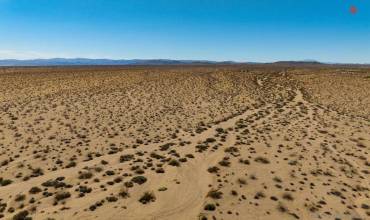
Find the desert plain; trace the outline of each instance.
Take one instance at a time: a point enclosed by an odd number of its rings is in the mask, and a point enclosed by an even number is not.
[[[0,219],[69,219],[127,219],[226,220],[230,219],[251,220],[303,219],[362,220],[370,219],[370,69],[365,67],[257,65],[228,65],[192,66],[77,67],[0,67]]]

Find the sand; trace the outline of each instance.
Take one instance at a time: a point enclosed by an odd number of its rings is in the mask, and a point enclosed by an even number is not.
[[[103,67],[1,68],[0,76],[0,218],[11,219],[201,219],[272,219],[370,219],[370,70],[361,68],[332,68],[260,66],[238,66]]]

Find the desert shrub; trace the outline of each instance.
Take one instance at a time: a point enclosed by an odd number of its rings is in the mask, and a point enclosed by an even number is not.
[[[119,183],[122,182],[122,177],[116,177],[114,180],[115,183]]]
[[[72,196],[71,195],[69,192],[59,192],[57,193],[56,193],[54,197],[55,199],[55,201],[59,201],[64,200]]]
[[[270,162],[267,158],[259,156],[260,157],[255,158],[255,162],[258,162],[264,164],[269,164]]]
[[[42,183],[41,185],[45,187],[52,187],[57,188],[66,187],[67,185],[66,183],[56,180],[49,180],[47,181]]]
[[[281,183],[282,182],[281,178],[277,177],[275,177],[272,179],[276,182]]]
[[[226,153],[238,153],[239,152],[238,148],[231,146],[233,147],[229,147],[224,150]]]
[[[1,200],[0,202],[0,213],[4,212],[7,206],[7,204],[5,203],[1,203]]]
[[[115,202],[119,199],[117,197],[113,196],[110,196],[106,197],[106,200],[109,202]]]
[[[217,173],[219,170],[219,168],[215,166],[211,166],[213,167],[209,167],[208,170],[209,173]]]
[[[284,193],[282,197],[284,197],[282,198],[286,200],[293,201],[294,200],[293,196],[289,193]]]
[[[216,139],[214,138],[208,138],[204,141],[207,143],[211,143],[216,142]]]
[[[147,180],[148,179],[144,176],[136,176],[132,178],[131,181],[140,185],[145,183]]]
[[[216,210],[216,206],[213,204],[206,204],[204,208],[204,210],[208,211],[212,211]]]
[[[247,183],[247,181],[246,180],[242,178],[238,178],[237,181],[238,183],[242,185],[246,185]]]
[[[169,149],[170,147],[176,145],[173,143],[167,143],[163,145],[162,145],[159,147],[161,151],[165,151]]]
[[[203,131],[208,130],[206,128],[198,127],[197,127],[195,131],[197,134],[201,134]]]
[[[224,129],[222,128],[216,128],[216,132],[221,133],[225,132],[224,131]]]
[[[122,163],[132,160],[134,157],[134,156],[130,154],[125,154],[127,155],[121,155],[119,160],[121,164]]]
[[[29,201],[30,204],[32,204],[36,202],[35,198],[31,198]]]
[[[232,190],[231,193],[231,195],[236,196],[238,195],[238,192],[234,190]]]
[[[258,179],[256,175],[252,174],[250,175],[250,179],[255,180],[257,180]]]
[[[89,208],[90,211],[95,211],[97,207],[94,203],[93,206],[92,204]]]
[[[208,145],[200,144],[198,145],[196,145],[196,147],[198,151],[198,152],[202,153],[202,152],[207,150],[209,147]]]
[[[12,219],[15,220],[32,220],[32,218],[28,216],[29,214],[30,213],[26,210],[22,210],[24,211],[21,211],[15,215],[14,215]]]
[[[14,207],[9,207],[8,212],[10,213],[14,213],[15,209]]]
[[[212,190],[208,192],[207,197],[209,197],[215,199],[220,199],[222,198],[222,194],[223,194],[221,191],[217,190]]]
[[[219,164],[220,165],[226,167],[230,166],[230,162],[227,160],[224,159],[220,161]]]
[[[40,168],[36,168],[32,170],[32,174],[31,175],[32,177],[36,177],[44,175],[44,173],[42,169]]]
[[[160,167],[156,169],[156,173],[165,173],[165,170],[161,167]]]
[[[250,164],[250,161],[247,159],[239,159],[239,162],[243,164],[248,165]]]
[[[271,196],[270,199],[274,201],[278,201],[278,198],[274,196]]]
[[[135,173],[138,174],[144,174],[145,172],[143,169],[139,168],[135,170]]]
[[[156,153],[157,152],[152,152],[150,155],[150,157],[160,160],[158,159],[164,159],[165,157]]]
[[[107,170],[106,173],[106,175],[111,176],[115,174],[115,172],[111,170]]]
[[[188,158],[192,158],[190,159],[194,158],[194,155],[192,154],[187,154],[185,156]]]
[[[19,202],[25,200],[26,196],[23,194],[19,194],[15,196],[15,201]]]
[[[175,159],[171,159],[173,160],[170,160],[168,164],[172,166],[178,166],[176,167],[180,166],[180,163]]]
[[[0,178],[0,184],[1,186],[5,186],[10,185],[13,181],[9,179],[4,179]]]
[[[254,197],[256,199],[265,198],[265,194],[262,192],[257,192]]]
[[[4,160],[0,163],[0,167],[3,166],[4,166],[8,165],[9,161],[8,160]]]
[[[94,167],[94,171],[99,173],[103,171],[103,168],[101,167]]]
[[[277,208],[280,212],[284,213],[288,211],[288,207],[287,209],[282,203],[279,203],[277,207]]]
[[[79,186],[78,191],[82,193],[91,193],[92,192],[92,188],[91,187],[83,186]]]
[[[32,194],[36,194],[42,191],[39,187],[35,186],[31,188],[28,192]]]
[[[119,193],[119,196],[123,198],[125,198],[129,197],[129,194],[127,189],[121,189]]]
[[[128,181],[124,183],[124,187],[125,186],[128,188],[130,188],[134,186],[133,182],[129,181]]]
[[[150,192],[146,192],[140,197],[139,202],[141,202],[143,204],[148,204],[146,203],[154,202],[156,199],[155,195],[153,194],[155,193]]]
[[[75,161],[73,161],[69,162],[66,166],[66,168],[71,168],[76,166],[77,165]]]
[[[104,160],[102,160],[101,163],[102,165],[106,165],[110,163],[109,162]]]
[[[168,190],[167,189],[167,187],[161,187],[157,190],[161,192]]]
[[[93,174],[94,173],[89,172],[85,171],[87,172],[82,172],[80,173],[78,178],[81,179],[88,179],[92,178]]]
[[[108,181],[107,184],[110,185],[114,185],[116,183],[113,181]]]

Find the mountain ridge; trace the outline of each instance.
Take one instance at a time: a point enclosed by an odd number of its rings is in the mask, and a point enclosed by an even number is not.
[[[73,58],[47,58],[45,59],[0,59],[0,66],[67,66],[97,66],[132,65],[196,65],[219,64],[261,64],[284,65],[311,65],[315,66],[324,65],[347,65],[366,66],[370,66],[370,64],[341,63],[328,63],[320,62],[315,60],[279,61],[266,63],[262,62],[248,62],[226,61],[199,60],[186,60],[164,59],[109,59]]]
[[[161,59],[101,59],[79,58],[52,58],[48,59],[27,59],[23,60],[15,59],[0,59],[0,66],[61,66],[72,65],[70,66],[79,65],[163,65],[196,64],[231,64],[239,62],[227,61],[220,61],[198,60],[183,60]]]

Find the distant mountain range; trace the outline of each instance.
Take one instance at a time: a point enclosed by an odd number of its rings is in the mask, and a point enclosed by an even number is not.
[[[53,58],[51,59],[34,59],[26,60],[10,59],[6,59],[0,60],[0,66],[80,66],[103,65],[109,66],[118,65],[191,65],[224,64],[265,64],[267,63],[245,62],[223,61],[195,60],[182,60],[160,59],[121,59],[117,60],[109,59],[99,59],[77,58]],[[280,61],[268,64],[283,65],[306,65],[310,66],[315,65],[336,65],[336,63],[323,63],[313,60],[305,60],[303,61]],[[357,65],[369,67],[369,64],[338,64],[341,65]]]
[[[65,66],[88,65],[165,65],[198,64],[233,64],[237,62],[228,61],[218,62],[214,61],[202,60],[181,60],[159,59],[136,59],[128,60],[120,59],[122,60],[104,59],[99,59],[77,58],[54,58],[50,59],[38,59],[26,60],[8,59],[0,60],[0,66]]]

